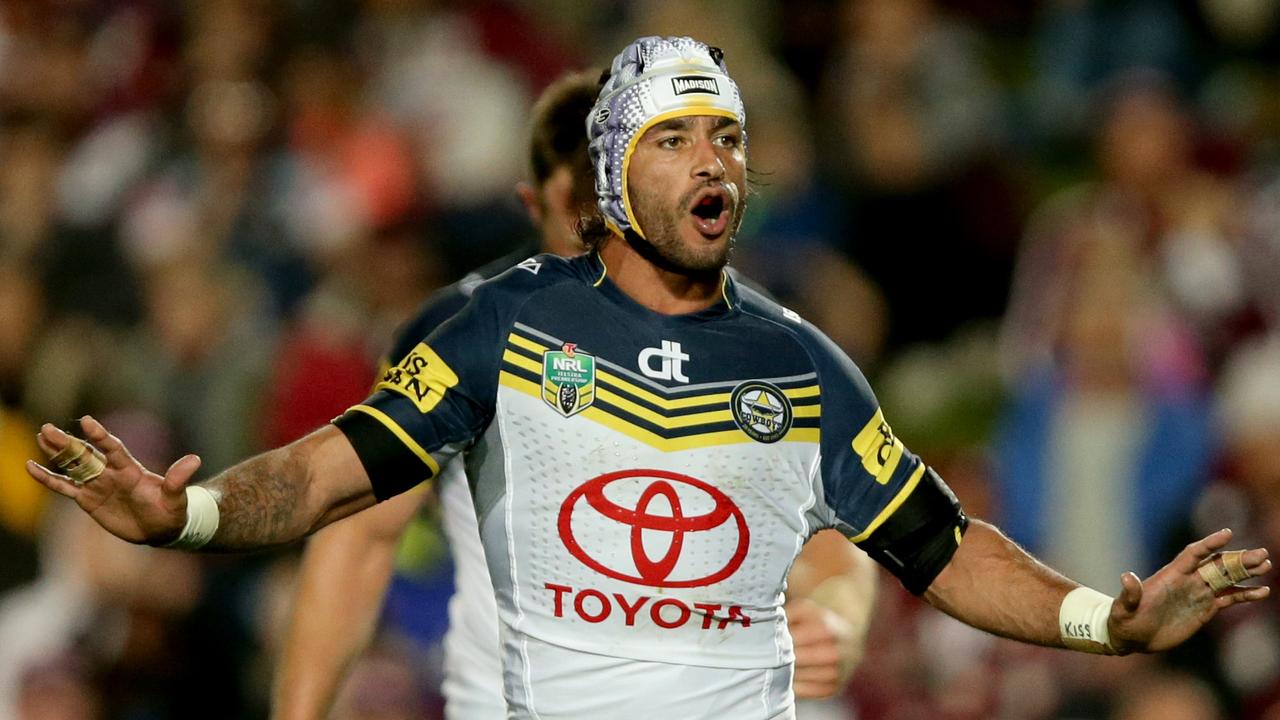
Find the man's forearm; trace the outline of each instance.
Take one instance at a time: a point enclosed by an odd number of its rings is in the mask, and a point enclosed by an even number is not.
[[[313,514],[304,511],[308,480],[308,462],[293,445],[264,453],[227,469],[202,485],[213,493],[219,507],[219,524],[217,533],[204,549],[211,550],[238,550],[288,542],[304,535],[314,523]]]
[[[328,426],[292,444],[259,455],[230,468],[202,484],[217,500],[219,519],[217,532],[204,549],[234,551],[287,543],[298,539],[327,524],[371,505],[373,500],[364,471],[349,444],[336,428]]]
[[[1063,647],[1058,622],[1062,599],[1078,585],[1038,561],[989,524],[974,519],[952,560],[926,591],[925,598],[931,605],[975,627],[1005,637],[1046,646]]]

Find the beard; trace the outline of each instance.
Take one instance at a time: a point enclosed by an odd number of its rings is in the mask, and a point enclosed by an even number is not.
[[[694,198],[705,186],[696,187],[680,198],[674,205],[665,207],[657,192],[632,191],[632,208],[638,224],[645,232],[643,239],[635,232],[626,233],[627,241],[642,255],[663,269],[689,276],[718,275],[730,258],[745,209],[744,201],[734,184],[723,183],[729,197],[726,201],[731,214],[723,240],[689,243],[684,242],[679,231],[679,224],[688,214]]]

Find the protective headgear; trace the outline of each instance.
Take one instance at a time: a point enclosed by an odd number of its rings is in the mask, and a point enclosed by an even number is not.
[[[649,37],[638,38],[614,58],[607,80],[587,121],[590,159],[595,170],[595,184],[598,206],[607,224],[620,234],[629,229],[644,237],[636,221],[627,193],[627,172],[629,161],[638,141],[652,125],[677,117],[699,115],[715,115],[733,118],[744,128],[743,142],[745,148],[745,111],[736,83],[728,76],[720,50],[686,37]]]

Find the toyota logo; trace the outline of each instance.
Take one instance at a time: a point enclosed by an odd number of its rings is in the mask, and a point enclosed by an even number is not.
[[[645,586],[676,588],[710,585],[733,575],[746,557],[750,535],[743,513],[724,492],[708,483],[679,473],[649,469],[635,469],[608,473],[589,480],[570,493],[563,502],[558,519],[559,534],[567,550],[583,564],[608,577]]]

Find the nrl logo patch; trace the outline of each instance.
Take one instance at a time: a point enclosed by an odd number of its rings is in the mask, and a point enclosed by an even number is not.
[[[576,350],[576,343],[565,343],[559,351],[546,351],[543,355],[542,384],[542,397],[545,402],[565,417],[569,417],[587,408],[593,403],[595,394],[596,364],[594,356]]]
[[[738,385],[732,392],[730,402],[733,417],[739,428],[752,439],[762,443],[774,443],[781,439],[791,429],[793,414],[791,404],[781,389],[769,383],[761,381],[748,381]]]

